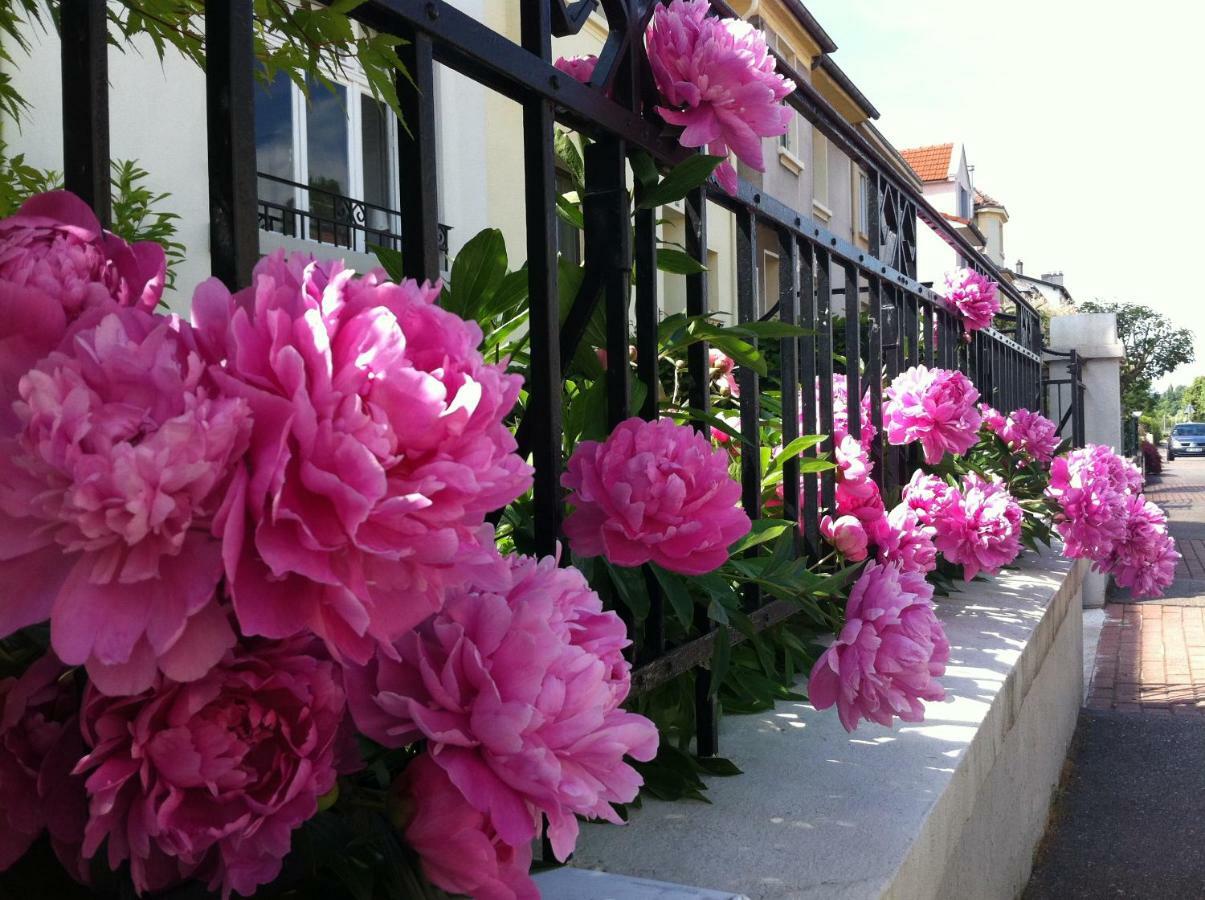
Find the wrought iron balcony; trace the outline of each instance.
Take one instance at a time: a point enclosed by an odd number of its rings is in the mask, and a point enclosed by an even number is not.
[[[349,197],[315,185],[307,185],[258,171],[258,223],[262,230],[362,252],[370,252],[374,246],[401,251],[401,215],[399,211]],[[450,226],[440,223],[438,227],[438,245],[442,268],[446,273],[449,264],[448,245]]]

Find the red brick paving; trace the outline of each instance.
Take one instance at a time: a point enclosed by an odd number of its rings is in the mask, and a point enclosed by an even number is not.
[[[1098,647],[1095,673],[1086,706],[1092,709],[1110,709],[1162,716],[1205,716],[1205,595],[1205,538],[1205,467],[1176,461],[1162,478],[1146,486],[1147,497],[1165,509],[1172,520],[1171,529],[1183,558],[1177,568],[1177,581],[1183,590],[1179,602],[1110,603],[1106,607],[1106,618]],[[1185,605],[1185,597],[1200,597],[1199,605]]]
[[[1106,606],[1106,620],[1098,647],[1095,673],[1087,704],[1091,709],[1111,709],[1160,715],[1205,716],[1205,608],[1151,604],[1111,604]]]

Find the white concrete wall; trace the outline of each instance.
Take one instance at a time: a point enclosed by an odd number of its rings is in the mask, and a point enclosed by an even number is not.
[[[109,49],[111,149],[113,159],[134,159],[150,174],[146,184],[154,191],[172,194],[162,207],[181,216],[177,236],[187,249],[185,261],[177,268],[177,292],[169,299],[175,311],[184,311],[194,286],[210,275],[207,161],[204,76],[201,71],[170,48],[161,63],[149,41],[140,38],[132,50]],[[3,68],[32,107],[19,127],[9,120],[0,126],[11,153],[25,153],[30,165],[62,170],[60,43],[52,28],[49,33],[31,32],[29,55],[5,41],[15,60]]]
[[[1016,569],[988,583],[975,582],[937,606],[953,648],[944,683],[950,700],[928,706],[925,723],[887,729],[864,723],[852,736],[843,731],[833,710],[818,712],[806,703],[779,703],[771,713],[722,720],[720,751],[743,770],[743,776],[708,780],[710,805],[645,801],[626,826],[584,825],[574,866],[740,894],[759,900],[854,898],[1012,900],[1025,884],[1080,706],[1082,675],[1080,590],[1084,566],[1047,551],[1041,558],[1027,553]],[[545,900],[598,900],[627,897],[588,872],[569,888],[544,891]]]

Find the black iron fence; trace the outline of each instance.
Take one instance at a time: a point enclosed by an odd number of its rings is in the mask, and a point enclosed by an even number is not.
[[[1042,411],[1052,418],[1057,417],[1058,432],[1065,438],[1069,438],[1074,446],[1081,447],[1085,442],[1085,418],[1084,413],[1085,387],[1083,381],[1083,361],[1076,350],[1060,351],[1046,348],[1044,352],[1049,359],[1051,374],[1059,377],[1046,377],[1042,379]]]
[[[643,34],[654,5],[650,0],[601,0],[610,31],[591,88],[565,76],[551,65],[551,38],[578,31],[595,7],[593,0],[526,0],[518,44],[440,0],[370,0],[353,13],[367,26],[406,38],[402,56],[414,81],[398,85],[409,135],[400,140],[401,201],[396,232],[407,276],[436,279],[445,247],[437,214],[434,66],[442,63],[521,105],[530,325],[527,413],[520,439],[533,461],[535,549],[542,555],[556,552],[562,519],[562,362],[571,359],[597,303],[607,310],[608,417],[613,425],[633,412],[647,418],[658,416],[657,390],[647,389],[640,409],[630,410],[629,301],[635,294],[636,377],[651,387],[657,378],[656,210],[638,210],[629,247],[627,161],[632,151],[645,150],[663,167],[687,157],[652,112],[652,83],[643,49]],[[859,247],[744,179],[736,196],[700,187],[685,198],[686,251],[705,265],[708,200],[734,215],[737,235],[737,314],[742,323],[758,318],[758,236],[770,232],[780,259],[778,318],[811,329],[810,336],[782,340],[772,381],[782,392],[784,442],[802,432],[832,433],[834,380],[848,383],[850,433],[861,433],[858,398],[868,389],[873,424],[880,429],[882,380],[918,363],[961,369],[974,380],[986,400],[1002,410],[1040,405],[1042,389],[1041,332],[1037,312],[805,80],[780,60],[779,65],[799,86],[788,102],[872,177],[870,251]],[[257,254],[261,214],[255,169],[252,28],[250,3],[209,3],[206,7],[209,170],[213,271],[233,289],[246,285]],[[67,149],[67,184],[103,211],[108,163],[103,0],[63,3],[64,132]],[[694,636],[668,647],[662,598],[655,592],[635,650],[634,691],[646,690],[691,669],[696,670],[697,751],[704,756],[716,752],[716,709],[708,669],[714,627],[700,608]],[[959,324],[933,291],[916,281],[917,217],[940,234],[971,266],[1002,283],[1004,330],[986,329],[964,343]],[[558,286],[554,122],[591,138],[585,159],[585,276],[562,325]],[[800,553],[819,553],[818,517],[835,502],[832,475],[801,474],[798,459],[785,463],[783,516],[806,524]],[[899,486],[919,462],[913,450],[887,446],[880,438],[873,449],[876,477],[887,492]],[[740,369],[741,432],[755,451],[759,432],[759,375]],[[760,454],[742,452],[743,503],[751,518],[761,515]],[[704,343],[688,349],[693,408],[707,410],[709,365]],[[753,628],[765,629],[798,610],[796,603],[748,596]],[[707,273],[685,276],[687,314],[708,313]],[[843,342],[845,366],[834,362],[834,342]],[[712,0],[720,14],[732,13],[722,1]]]

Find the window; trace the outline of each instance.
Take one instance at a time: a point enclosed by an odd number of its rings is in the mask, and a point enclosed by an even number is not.
[[[260,225],[263,229],[364,252],[375,244],[396,248],[399,242],[397,124],[384,105],[372,97],[366,86],[335,84],[332,89],[312,80],[308,86],[309,98],[282,73],[269,85],[256,84],[256,142]]]
[[[831,215],[829,208],[828,153],[828,142],[826,137],[813,127],[813,170],[813,192],[814,204],[820,207],[822,212],[827,215]]]
[[[872,208],[872,197],[870,187],[870,181],[867,173],[855,167],[856,177],[855,181],[854,210],[854,218],[855,232],[864,237],[868,237],[873,216],[875,212]]]
[[[761,294],[760,313],[765,314],[779,302],[780,280],[779,255],[769,251],[763,251],[763,262],[761,276]]]
[[[964,187],[960,185],[958,188],[958,216],[965,219],[970,219],[972,215],[971,199],[969,191]]]

